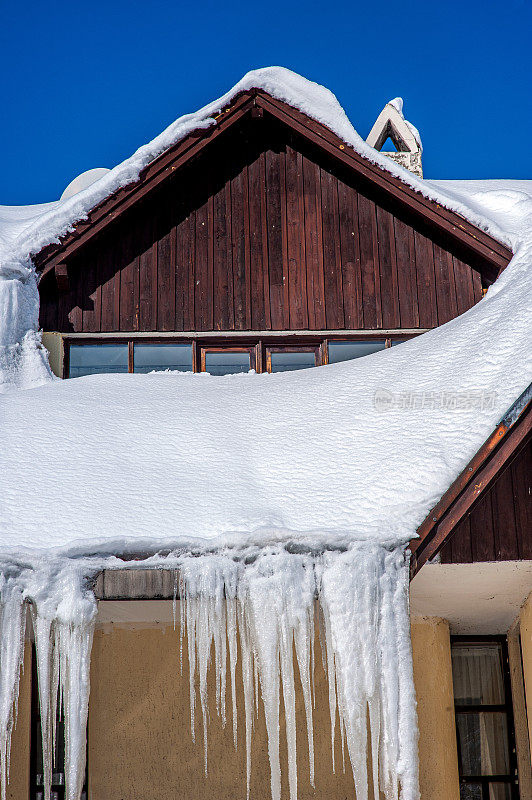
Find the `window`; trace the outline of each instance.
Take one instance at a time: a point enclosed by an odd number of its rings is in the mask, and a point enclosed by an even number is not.
[[[375,338],[371,336],[346,338],[316,337],[310,333],[295,337],[289,334],[285,336],[257,337],[253,335],[219,339],[209,336],[195,336],[191,339],[166,337],[164,342],[155,333],[152,340],[146,337],[117,339],[105,341],[65,336],[65,377],[76,377],[99,373],[146,373],[154,371],[169,370],[201,372],[205,371],[215,375],[242,373],[253,369],[257,372],[282,372],[302,369],[359,358],[400,343],[406,338]]]
[[[319,356],[319,348],[315,347],[300,348],[292,347],[266,347],[266,370],[271,373],[289,371],[303,369],[315,366],[320,363]]]
[[[40,708],[38,694],[38,681],[35,650],[33,648],[32,659],[32,688],[31,711],[31,731],[30,796],[31,800],[44,800],[43,769],[42,746],[40,718]],[[60,711],[59,695],[58,697],[56,723],[56,739],[52,770],[51,800],[64,800],[65,796],[65,726],[64,719]],[[81,796],[81,800],[87,800],[87,770]]]
[[[201,370],[217,376],[249,372],[254,362],[251,348],[236,348],[232,347],[220,348],[207,348],[205,347],[201,349]]]
[[[471,638],[453,637],[452,646],[452,662],[461,800],[516,800],[518,796],[513,729],[513,719],[507,649],[504,637]]]
[[[112,373],[128,373],[128,344],[106,344],[71,344],[69,355],[69,377],[78,377],[91,374]]]
[[[133,360],[133,371],[136,373],[147,373],[153,371],[169,370],[187,371],[191,371],[193,367],[192,352],[192,346],[189,344],[167,343],[134,343]]]
[[[354,341],[343,340],[330,341],[328,345],[329,363],[334,363],[359,358],[386,348],[386,339],[382,340]]]

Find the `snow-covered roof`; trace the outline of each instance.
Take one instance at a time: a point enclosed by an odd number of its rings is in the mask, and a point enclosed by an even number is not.
[[[187,542],[305,538],[317,543],[373,537],[383,541],[407,541],[428,511],[472,456],[506,410],[529,383],[532,372],[531,310],[532,268],[532,181],[422,181],[368,146],[356,132],[331,92],[280,67],[249,72],[228,94],[196,113],[179,119],[162,134],[83,191],[65,201],[19,210],[0,208],[0,364],[6,390],[1,400],[0,471],[4,477],[0,503],[0,546],[4,553],[30,549],[77,551],[147,549]],[[427,196],[455,211],[513,248],[515,257],[481,302],[464,315],[408,343],[359,360],[295,373],[217,377],[190,374],[108,375],[58,381],[49,374],[37,337],[37,285],[29,256],[58,238],[110,193],[136,179],[147,163],[195,127],[212,125],[215,113],[243,89],[259,87],[326,125],[359,152]]]

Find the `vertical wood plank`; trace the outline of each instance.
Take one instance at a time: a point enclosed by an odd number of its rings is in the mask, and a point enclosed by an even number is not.
[[[363,319],[363,326],[367,329],[377,329],[378,321],[377,306],[377,299],[375,281],[375,275],[378,268],[378,255],[373,248],[376,240],[376,221],[374,204],[366,197],[359,193],[358,198],[358,219],[360,250]]]
[[[278,154],[268,150],[265,154],[266,192],[266,210],[267,232],[270,303],[271,324],[274,329],[279,330],[284,329],[284,289],[283,258],[283,233],[281,195],[281,161]]]
[[[400,326],[404,328],[419,328],[419,314],[415,257],[414,230],[398,218],[394,218],[394,227],[399,301],[400,319]]]
[[[338,199],[340,240],[344,318],[345,328],[358,329],[363,327],[361,275],[360,264],[360,255],[358,229],[358,200],[356,191],[342,181],[338,182]]]
[[[68,315],[68,321],[70,324],[70,329],[75,332],[83,332],[83,316],[82,312],[85,281],[83,268],[83,264],[80,264],[77,269],[72,269],[70,279],[71,290],[68,305],[69,310]],[[67,295],[62,296],[66,299]]]
[[[473,306],[474,302],[473,286],[471,273],[472,271],[470,267],[459,259],[453,256],[454,277],[456,289],[457,309],[457,313],[460,315]]]
[[[103,246],[98,249],[92,248],[89,250],[84,266],[82,267],[84,287],[82,309],[82,324],[84,332],[96,332],[100,331],[101,321],[101,300],[102,290],[101,286],[103,275],[99,274],[102,272],[102,261],[105,261],[106,253],[108,249],[106,241]],[[113,296],[111,292],[111,296],[107,300],[107,302],[113,303]]]
[[[210,309],[212,296],[212,289],[211,272],[209,268],[209,228],[208,199],[196,210],[195,219],[195,258],[194,262],[195,274],[195,326],[198,331],[212,329]]]
[[[392,329],[400,327],[399,299],[395,240],[393,216],[389,212],[378,205],[376,208],[377,220],[378,246],[381,294],[382,326],[387,329]]]
[[[457,316],[456,293],[454,282],[454,274],[452,266],[452,262],[448,253],[439,246],[435,244],[433,246],[435,281],[436,281],[436,295],[438,324],[442,325]]]
[[[437,311],[435,285],[433,250],[432,241],[415,230],[414,236],[415,242],[417,283],[417,288],[419,307],[419,320],[421,328],[431,328],[437,326]]]
[[[212,199],[213,227],[213,237],[212,241],[213,255],[213,329],[218,330],[231,330],[234,326],[232,259],[230,237],[230,217],[231,203],[229,182],[218,190]]]
[[[251,325],[253,329],[263,330],[270,327],[268,315],[265,308],[269,306],[268,253],[267,248],[267,227],[265,218],[266,206],[266,198],[264,154],[251,162],[247,170],[248,184],[250,282],[251,298]]]
[[[470,518],[468,515],[459,523],[452,537],[452,553],[453,563],[471,563],[473,559],[472,553]]]
[[[307,273],[307,304],[310,329],[320,330],[326,328],[324,277],[323,268],[322,224],[320,171],[318,166],[307,158],[303,158],[303,183],[304,205],[305,251]]]
[[[105,242],[105,247],[100,248],[98,264],[99,279],[101,283],[101,312],[99,330],[108,331],[118,331],[120,327],[120,296],[121,292],[120,277],[120,270],[117,264],[117,259],[115,255],[120,245],[117,239]]]
[[[512,483],[514,491],[515,518],[519,552],[519,558],[532,561],[532,442],[529,442],[511,464]]]
[[[491,561],[495,560],[495,542],[493,516],[491,498],[488,491],[479,501],[475,506],[471,515],[471,529],[472,553],[474,561]]]
[[[231,186],[231,241],[234,311],[234,326],[236,330],[243,330],[247,328],[248,298],[249,288],[248,284],[249,272],[248,241],[245,228],[245,218],[248,212],[247,193],[247,173],[245,169],[232,179]]]
[[[510,469],[506,468],[495,482],[491,490],[497,547],[496,554],[496,560],[511,560],[519,558],[519,553],[513,497],[512,473]]]
[[[136,228],[123,230],[119,245],[120,251],[120,331],[135,331],[138,318],[138,272],[139,268],[136,244],[133,239],[133,232]]]
[[[307,329],[308,324],[306,262],[305,255],[304,216],[302,162],[301,155],[291,147],[286,148],[286,194],[287,250],[289,306],[289,327],[296,330]]]
[[[160,213],[157,247],[157,329],[163,331],[174,331],[176,316],[176,288],[175,283],[176,275],[175,270],[176,248],[176,232],[175,227],[172,223],[170,212],[171,208],[170,198],[168,196]]]
[[[154,219],[147,209],[141,222],[141,251],[139,257],[139,330],[144,331],[156,330],[156,303],[157,281],[156,246],[154,242]]]
[[[342,277],[340,253],[337,180],[328,170],[321,169],[321,194],[323,242],[323,253],[325,296],[326,319],[327,329],[340,329],[345,327],[342,292]]]

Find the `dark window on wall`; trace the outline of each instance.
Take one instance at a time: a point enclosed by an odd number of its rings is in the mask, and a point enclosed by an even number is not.
[[[258,372],[285,372],[356,359],[401,343],[405,338],[317,338],[309,336],[296,340],[291,336],[289,342],[281,339],[252,338],[246,341],[225,339],[222,343],[200,338],[188,341],[168,341],[126,339],[119,341],[83,341],[66,339],[65,377],[81,377],[86,375],[108,373],[145,373],[165,370],[205,372],[215,375],[221,375],[247,372],[252,369]]]
[[[507,647],[505,637],[453,637],[451,650],[460,781],[460,800],[519,800],[513,724],[513,716]]]
[[[32,685],[31,718],[30,774],[30,800],[44,800],[43,767],[40,709],[38,693],[38,681],[35,650],[32,652]],[[52,771],[51,800],[65,800],[65,727],[64,718],[60,710],[58,696],[56,723],[56,737]],[[87,770],[81,796],[81,800],[87,800]]]

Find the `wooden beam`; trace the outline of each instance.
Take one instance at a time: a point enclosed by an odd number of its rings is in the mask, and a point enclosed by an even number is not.
[[[56,264],[54,270],[55,278],[58,289],[61,294],[66,294],[70,289],[70,285],[67,265],[65,262]]]

